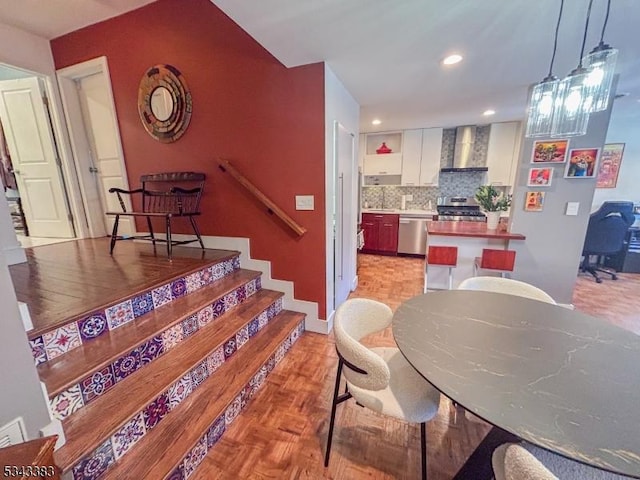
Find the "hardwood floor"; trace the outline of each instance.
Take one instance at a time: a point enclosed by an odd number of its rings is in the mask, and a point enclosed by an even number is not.
[[[306,333],[269,379],[247,410],[231,427],[220,442],[205,459],[198,479],[362,479],[420,479],[419,428],[378,415],[349,401],[338,407],[330,465],[326,470],[323,463],[331,398],[337,360],[332,336]],[[469,421],[453,407],[448,400],[443,399],[438,414],[427,426],[429,480],[450,480],[489,430],[489,425]],[[403,301],[422,292],[422,259],[358,255],[359,286],[351,296],[373,298],[386,303],[394,309]],[[586,277],[579,277],[574,301],[578,309],[605,319],[636,332],[640,332],[640,304],[631,298],[639,291],[640,275],[625,274],[616,282],[606,281],[599,285]],[[393,344],[392,333],[388,330],[367,340],[372,344]]]
[[[232,252],[180,247],[174,249],[175,255],[172,261],[167,260],[163,246],[159,245],[157,256],[150,244],[122,241],[117,243],[113,256],[109,255],[109,238],[100,238],[66,242],[26,249],[27,263],[14,265],[9,267],[18,300],[28,304],[34,328],[29,336],[39,335],[64,321],[101,308],[125,296],[149,288],[161,279],[180,276],[197,269],[212,259],[224,257]]]

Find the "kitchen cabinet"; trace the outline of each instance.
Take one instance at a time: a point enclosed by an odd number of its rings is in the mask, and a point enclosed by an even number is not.
[[[397,254],[398,240],[399,214],[383,214],[363,213],[361,226],[364,236],[364,246],[362,251],[372,253]]]
[[[439,177],[443,128],[430,128],[432,129],[410,130],[403,131],[403,141],[402,170],[401,185],[406,186],[437,186]]]
[[[364,175],[396,175],[400,176],[402,172],[402,156],[403,136],[402,132],[384,132],[382,133],[375,133],[365,134],[364,169],[363,167]],[[391,149],[391,153],[379,154],[375,151],[380,148],[383,143]]]
[[[443,130],[442,128],[423,129],[422,149],[421,164],[419,182],[420,186],[437,186],[439,178],[442,146]]]
[[[499,186],[513,186],[519,158],[520,144],[520,122],[493,123],[490,130],[487,154],[487,184]]]

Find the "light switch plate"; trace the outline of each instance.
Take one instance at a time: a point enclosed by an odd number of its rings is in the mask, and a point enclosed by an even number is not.
[[[295,200],[296,206],[296,210],[310,210],[310,211],[314,210],[314,195],[296,195]]]
[[[576,216],[578,215],[579,207],[580,203],[578,202],[568,202],[566,208],[566,215],[569,216]]]

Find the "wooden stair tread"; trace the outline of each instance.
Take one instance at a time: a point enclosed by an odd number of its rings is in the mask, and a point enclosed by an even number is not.
[[[196,365],[238,331],[242,326],[250,321],[278,299],[283,296],[282,292],[261,289],[257,293],[202,328],[148,365],[135,372],[95,400],[63,421],[67,443],[56,452],[56,462],[64,470],[68,469],[84,456],[89,453],[161,393],[187,373]]]
[[[175,257],[173,264],[177,268],[168,276],[164,271],[157,275],[149,275],[144,282],[131,287],[128,297],[133,297],[147,291],[161,286],[172,281],[213,265],[226,261],[238,256],[240,252],[234,250],[208,249],[204,251],[185,247],[180,249],[180,256],[192,258],[197,256],[202,257],[202,263],[183,262],[181,257]],[[59,319],[49,320],[40,325],[34,317],[34,328],[27,333],[29,339],[33,339],[47,332],[52,331],[61,326],[84,318],[97,310],[102,310],[117,302],[116,299],[104,296],[99,303],[93,304],[81,309],[73,309],[71,315],[68,313]],[[56,283],[49,281],[47,285],[52,302],[60,302],[60,297],[55,292],[57,287],[63,290],[59,293],[68,294],[69,285],[62,284],[58,287]],[[15,274],[25,278],[18,283],[24,284],[19,298],[29,305],[30,301],[27,293],[28,271],[19,273],[16,269]],[[61,267],[59,260],[51,260],[51,264],[55,269],[55,275],[59,275]],[[144,261],[144,257],[136,259],[135,268],[139,268]],[[95,281],[92,285],[80,284],[78,288],[95,288]],[[48,261],[39,257],[37,262],[41,265]],[[77,261],[74,255],[68,261]],[[61,277],[65,279],[65,283],[70,283],[66,276]],[[48,292],[41,292],[46,297]],[[75,270],[69,271],[76,274]]]
[[[175,469],[182,459],[206,432],[216,419],[223,414],[226,408],[290,333],[304,318],[304,314],[284,310],[269,322],[269,326],[256,334],[251,347],[239,350],[231,361],[225,363],[195,391],[165,417],[161,423],[138,442],[135,447],[108,470],[104,478],[111,479],[164,479]]]
[[[179,298],[170,303],[152,311],[121,327],[105,333],[99,337],[59,357],[38,366],[38,372],[41,380],[45,383],[50,399],[94,372],[103,368],[138,345],[152,338],[179,321],[195,313],[204,306],[240,286],[260,276],[260,272],[240,269],[213,283],[194,292]]]

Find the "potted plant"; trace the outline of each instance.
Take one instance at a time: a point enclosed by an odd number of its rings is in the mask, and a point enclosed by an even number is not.
[[[511,196],[500,192],[490,185],[479,186],[476,191],[475,198],[478,203],[487,216],[487,229],[493,230],[497,229],[500,216],[500,212],[508,210],[511,205]]]

